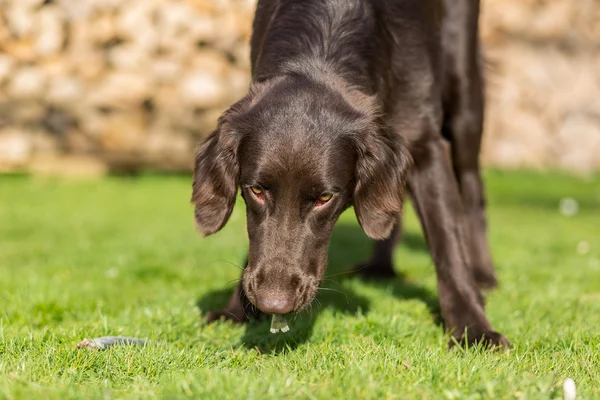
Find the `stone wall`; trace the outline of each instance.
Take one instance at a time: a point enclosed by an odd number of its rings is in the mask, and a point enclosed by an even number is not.
[[[31,171],[40,173],[100,174],[109,170],[125,171],[143,169],[189,171],[194,148],[199,139],[212,130],[220,113],[245,93],[249,80],[248,43],[255,0],[0,0],[0,171]],[[483,0],[482,33],[486,47],[489,104],[487,112],[484,158],[485,164],[503,167],[560,168],[583,172],[600,168],[600,8],[597,0]]]
[[[583,173],[600,169],[600,0],[483,0],[482,32],[487,54],[488,105],[485,135],[484,160],[489,164],[501,167],[557,168]]]

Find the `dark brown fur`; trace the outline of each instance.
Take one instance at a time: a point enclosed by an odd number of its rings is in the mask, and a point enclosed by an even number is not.
[[[492,287],[496,282],[486,238],[484,199],[478,161],[483,119],[483,94],[477,31],[479,0],[362,0],[259,0],[253,27],[252,48],[252,82],[248,95],[230,108],[219,120],[218,128],[203,144],[196,157],[192,200],[199,229],[206,235],[219,231],[230,216],[239,186],[247,207],[247,221],[250,246],[243,279],[225,310],[209,315],[210,321],[222,316],[240,321],[247,319],[243,309],[250,302],[266,313],[298,312],[310,305],[325,273],[328,246],[334,224],[343,210],[353,205],[361,227],[376,242],[372,259],[364,265],[360,273],[383,276],[392,275],[392,249],[400,234],[400,215],[406,182],[425,232],[436,268],[441,309],[445,324],[457,340],[472,343],[480,341],[492,346],[509,344],[505,338],[493,330],[486,317],[480,287]],[[321,206],[318,197],[326,193],[334,194],[330,201]],[[260,187],[264,192],[256,196],[249,188]]]

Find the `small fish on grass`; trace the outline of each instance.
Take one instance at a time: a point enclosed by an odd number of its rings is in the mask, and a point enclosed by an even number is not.
[[[146,339],[142,339],[129,337],[111,336],[102,337],[91,339],[86,338],[77,344],[77,348],[84,348],[94,350],[104,350],[116,345],[141,345],[143,346],[149,343]]]

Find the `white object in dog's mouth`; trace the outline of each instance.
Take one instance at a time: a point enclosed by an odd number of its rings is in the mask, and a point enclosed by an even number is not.
[[[270,331],[272,334],[280,332],[285,333],[289,331],[289,326],[286,319],[283,315],[275,314],[273,314],[272,317]]]

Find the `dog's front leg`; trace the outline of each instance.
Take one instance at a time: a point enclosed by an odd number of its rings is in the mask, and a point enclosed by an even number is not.
[[[354,267],[352,272],[360,276],[368,279],[372,278],[376,279],[380,279],[392,278],[396,276],[393,265],[393,254],[395,247],[401,238],[402,230],[402,220],[400,214],[396,223],[390,235],[387,239],[374,241],[371,256],[369,260]]]
[[[245,293],[243,288],[242,281],[240,280],[229,301],[226,307],[222,310],[209,312],[206,318],[209,323],[220,319],[224,319],[239,323],[245,323],[251,318],[258,318],[262,313],[250,302]]]

